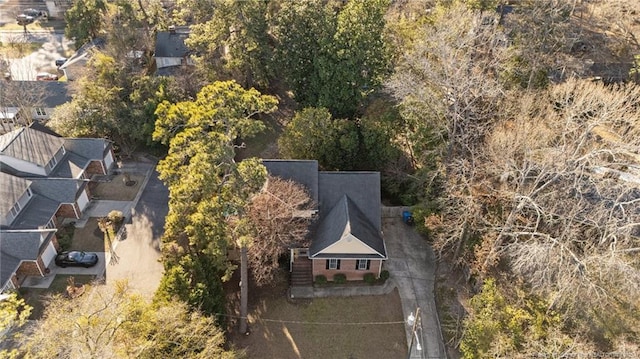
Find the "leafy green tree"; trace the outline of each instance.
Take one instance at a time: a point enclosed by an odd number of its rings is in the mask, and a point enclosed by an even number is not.
[[[289,158],[308,159],[317,159],[322,167],[329,170],[350,169],[354,167],[359,144],[356,123],[348,120],[334,120],[326,108],[307,108],[295,114],[293,119],[286,127],[284,132],[279,140],[279,147],[282,155]]]
[[[275,52],[280,72],[284,74],[286,81],[293,90],[296,100],[304,106],[315,107],[327,107],[335,117],[351,117],[359,110],[366,96],[377,89],[386,75],[390,72],[390,53],[384,33],[385,25],[384,17],[390,1],[384,0],[367,1],[357,0],[348,2],[336,10],[332,3],[326,4],[322,1],[306,1],[284,6],[274,16],[274,37],[276,41]]]
[[[197,63],[202,72],[207,75],[209,79],[231,78],[245,86],[258,86],[266,89],[272,76],[270,67],[271,55],[267,17],[267,1],[237,1],[215,0],[210,4],[211,18],[205,22],[192,24],[190,36],[186,41],[187,46],[194,50]]]
[[[79,91],[72,101],[57,108],[53,115],[49,125],[62,135],[73,137],[104,137],[112,139],[120,148],[125,156],[134,152],[138,147],[151,145],[154,127],[156,106],[165,99],[180,97],[172,91],[171,78],[131,74],[117,64],[116,59],[97,51],[89,63],[89,73],[79,80]]]
[[[166,101],[158,106],[154,139],[170,147],[168,154],[158,165],[160,176],[170,190],[169,213],[166,220],[162,251],[165,273],[157,298],[168,298],[176,296],[209,314],[221,311],[222,295],[220,284],[234,270],[227,259],[227,249],[232,243],[228,221],[232,218],[240,215],[250,195],[260,189],[266,177],[266,169],[256,160],[245,160],[238,164],[234,160],[238,137],[249,138],[263,130],[265,124],[253,118],[256,114],[273,112],[278,101],[270,96],[261,95],[256,89],[245,90],[234,81],[214,83],[204,87],[193,101],[186,101],[173,104]]]
[[[363,103],[366,96],[378,88],[390,72],[390,52],[387,46],[384,34],[385,24],[384,16],[390,4],[390,0],[353,0],[346,3],[338,15],[336,29],[333,54],[334,66],[325,73],[327,81],[323,83],[324,87],[318,102],[317,106],[330,108],[333,114],[339,117],[351,117]]]
[[[65,15],[65,23],[66,21],[65,34],[66,37],[74,40],[76,49],[88,42],[99,37],[100,33],[103,28],[103,17],[107,11],[107,2],[103,0],[74,0],[72,7],[68,9]]]
[[[293,91],[296,101],[304,106],[316,106],[321,96],[325,74],[331,71],[332,63],[331,57],[333,37],[336,25],[336,14],[321,0],[302,1],[290,2],[275,12],[272,22],[272,29],[276,43],[274,50],[274,66],[287,84]]]
[[[224,349],[224,332],[217,327],[213,319],[205,316],[197,311],[189,311],[184,303],[177,301],[163,302],[153,305],[137,295],[130,293],[125,283],[117,283],[114,287],[100,286],[92,286],[90,292],[73,300],[60,296],[55,296],[49,301],[42,320],[36,322],[22,338],[18,352],[26,358],[51,358],[55,357],[76,358],[220,358],[230,359],[238,357],[237,353]]]

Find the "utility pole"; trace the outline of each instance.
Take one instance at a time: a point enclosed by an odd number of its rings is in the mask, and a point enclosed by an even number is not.
[[[413,347],[415,337],[417,343],[416,348],[419,352],[422,350],[419,339],[417,334],[417,330],[420,326],[420,309],[421,308],[417,307],[415,317],[414,317],[412,312],[407,319],[407,323],[412,326],[411,332],[410,337],[411,335],[410,343],[408,351],[407,359],[411,359],[411,354]]]

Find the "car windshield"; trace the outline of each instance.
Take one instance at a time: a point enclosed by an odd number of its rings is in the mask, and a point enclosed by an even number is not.
[[[79,261],[84,257],[84,253],[83,252],[79,252],[75,251],[76,252],[70,252],[68,255],[69,259],[75,261]]]

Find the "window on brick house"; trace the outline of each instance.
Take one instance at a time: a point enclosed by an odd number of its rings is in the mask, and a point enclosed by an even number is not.
[[[326,269],[340,269],[340,260],[338,259],[328,259],[326,262]]]
[[[359,259],[356,263],[356,270],[369,270],[370,268],[370,260],[363,259]]]

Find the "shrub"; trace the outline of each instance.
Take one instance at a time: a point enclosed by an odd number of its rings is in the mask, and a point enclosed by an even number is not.
[[[342,273],[338,273],[333,276],[333,279],[336,284],[342,284],[346,283],[346,275]]]
[[[374,284],[376,281],[375,275],[372,273],[365,273],[363,279],[364,281],[369,284]]]
[[[108,220],[112,222],[116,227],[116,228],[120,225],[124,218],[123,213],[120,211],[116,210],[112,210],[107,216]]]
[[[60,251],[67,251],[71,249],[73,236],[75,228],[73,224],[68,224],[60,228],[56,234],[57,239],[60,247]]]
[[[327,279],[326,276],[322,275],[317,275],[315,278],[315,283],[318,284],[325,284],[327,283]]]
[[[390,276],[390,274],[388,270],[382,270],[380,274],[380,280],[382,283],[386,282],[386,281]]]

